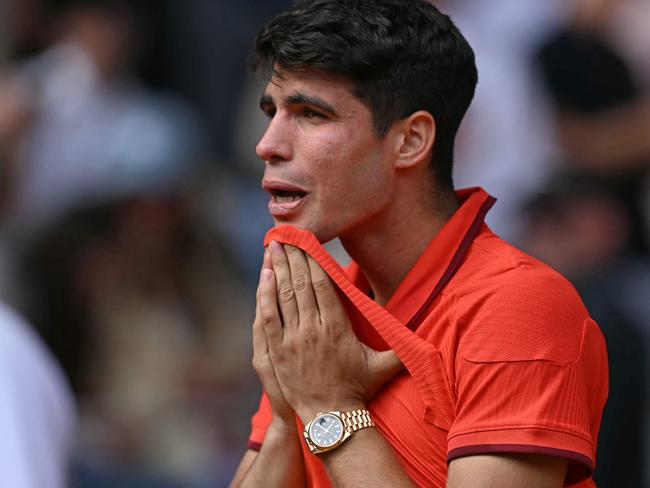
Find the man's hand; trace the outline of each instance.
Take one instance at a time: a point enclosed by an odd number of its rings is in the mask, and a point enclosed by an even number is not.
[[[261,309],[261,298],[262,284],[265,279],[273,279],[272,267],[268,250],[264,253],[264,259],[257,291],[256,312],[252,333],[253,339],[253,366],[269,399],[273,413],[273,424],[275,428],[288,430],[297,429],[294,411],[287,402],[279,386],[269,353],[266,335],[263,328]]]
[[[260,308],[262,283],[273,279],[273,273],[268,251],[266,251],[264,257],[257,294],[256,316],[253,326],[253,366],[257,373],[271,405],[273,418],[265,435],[263,444],[259,452],[249,449],[243,457],[230,485],[231,488],[286,487],[294,487],[305,486],[305,473],[302,449],[294,412],[287,402],[281,390],[270,358],[266,335],[264,331]]]
[[[263,271],[259,300],[263,326],[267,337],[268,351],[280,388],[289,405],[307,422],[320,411],[362,408],[403,366],[393,351],[378,352],[369,348],[358,340],[334,287],[327,275],[317,263],[299,249],[288,245],[283,247],[275,241],[269,246],[274,277]]]

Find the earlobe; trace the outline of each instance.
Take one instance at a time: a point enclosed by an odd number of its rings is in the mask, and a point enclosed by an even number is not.
[[[399,128],[400,132],[399,146],[395,163],[395,168],[408,168],[416,166],[421,163],[429,161],[436,133],[435,121],[433,117],[429,112],[423,111],[419,111],[414,113],[402,121]]]

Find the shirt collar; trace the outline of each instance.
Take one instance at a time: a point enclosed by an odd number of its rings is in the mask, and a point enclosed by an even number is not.
[[[455,192],[460,205],[458,209],[431,241],[399,286],[384,308],[412,330],[416,329],[431,303],[449,281],[460,266],[471,244],[482,228],[485,216],[496,200],[481,188],[469,188]],[[353,261],[348,268],[349,279],[362,291],[369,292],[369,285],[358,265]]]
[[[468,188],[456,192],[460,207],[434,237],[397,289],[384,308],[388,312],[411,330],[416,330],[433,301],[453,276],[462,263],[466,254],[475,238],[484,226],[484,217],[497,200],[481,188]],[[333,268],[341,269],[318,242],[313,234],[307,231],[289,226],[282,226],[270,229],[265,238],[265,247],[273,239],[298,246],[320,262],[325,258],[328,262],[326,272],[330,273]],[[358,265],[353,261],[347,268],[347,275],[352,285],[362,292],[368,294],[369,285]]]

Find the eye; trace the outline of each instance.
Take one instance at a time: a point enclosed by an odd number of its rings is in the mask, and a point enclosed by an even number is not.
[[[276,108],[274,107],[269,107],[262,109],[262,110],[264,114],[267,118],[272,119],[276,113]]]
[[[304,117],[308,119],[322,119],[326,118],[325,115],[309,108],[304,108],[302,111],[303,118]]]

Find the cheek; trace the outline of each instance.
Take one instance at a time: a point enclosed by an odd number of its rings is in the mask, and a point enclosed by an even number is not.
[[[318,182],[321,202],[333,198],[337,199],[337,204],[366,200],[371,192],[377,199],[383,193],[382,189],[387,183],[388,167],[385,161],[381,145],[373,139],[359,141],[359,135],[347,129],[326,133],[316,136],[312,135],[307,144],[303,146],[305,159],[309,162],[311,176]]]
[[[349,146],[343,142],[330,138],[323,137],[321,138],[313,138],[304,148],[305,152],[304,157],[310,169],[310,173],[319,186],[327,187],[331,190],[334,184],[345,185],[350,172],[354,165],[354,156],[349,149]]]

